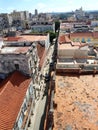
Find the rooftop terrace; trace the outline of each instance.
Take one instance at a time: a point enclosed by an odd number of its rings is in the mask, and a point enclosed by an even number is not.
[[[56,92],[55,96],[54,101],[57,105],[57,107],[54,111],[54,129],[52,130],[64,130],[62,129],[71,130],[98,130],[98,90],[98,86],[97,82],[98,80],[98,76],[97,74],[94,78],[92,75],[86,75],[78,77],[76,76],[56,76]]]

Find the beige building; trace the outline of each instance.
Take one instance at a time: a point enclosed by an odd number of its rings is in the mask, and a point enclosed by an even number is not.
[[[13,26],[17,26],[18,21],[19,22],[19,26],[24,27],[22,28],[26,28],[27,24],[29,28],[29,12],[27,11],[18,11],[14,10],[13,12],[9,14],[9,17],[12,22],[13,22],[13,21],[17,23],[15,24],[14,22],[15,25]]]
[[[13,20],[25,20],[24,13],[21,11],[15,11],[15,10],[9,15],[11,16]]]
[[[80,72],[85,71],[85,72],[87,71],[91,72],[95,70],[96,70],[97,73],[98,69],[98,62],[97,57],[98,53],[96,49],[94,49],[92,45],[91,47],[90,45],[86,43],[77,42],[73,42],[68,38],[69,37],[65,35],[61,35],[60,37],[59,35],[58,45],[58,49],[57,53],[58,51],[57,58],[57,72],[62,72],[60,71],[65,72],[65,71],[68,72],[72,72],[76,71]]]
[[[8,14],[7,13],[4,13],[0,14],[0,30],[2,30],[9,27],[9,26],[11,22],[11,20]]]

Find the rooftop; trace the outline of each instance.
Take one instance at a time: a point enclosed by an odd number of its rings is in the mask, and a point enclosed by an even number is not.
[[[63,50],[68,49],[79,49],[79,46],[72,46],[71,43],[67,43],[63,44],[59,44],[58,46],[59,50],[62,50],[65,49]]]
[[[43,41],[47,39],[47,36],[45,35],[21,35],[17,37],[8,37],[3,40],[7,42],[12,41],[10,42],[14,41],[18,41],[22,42],[26,41],[30,42],[39,41]]]
[[[24,40],[32,42],[37,41],[43,41],[47,39],[47,36],[45,35],[21,35],[20,37],[24,38],[22,39]]]
[[[58,48],[61,49],[79,49],[81,47],[88,46],[88,44],[79,42],[72,42],[68,36],[69,35],[64,35],[66,34],[59,36],[59,38],[58,43],[59,41]]]
[[[0,88],[3,88],[1,89],[0,90],[0,130],[11,130],[13,127],[17,117],[22,104],[27,90],[29,85],[31,81],[31,79],[23,75],[19,72],[14,72],[10,77],[9,76],[7,81],[2,83],[1,85],[0,83]]]
[[[69,128],[73,130],[79,129],[77,130],[98,130],[98,90],[98,86],[97,82],[98,80],[98,76],[97,74],[94,78],[92,75],[86,75],[78,77],[79,76],[71,76],[65,75],[67,76],[56,76],[56,92],[55,96],[54,101],[57,105],[57,107],[54,111],[54,129],[52,130],[65,129]]]
[[[77,32],[79,33],[73,32],[75,33],[70,33],[70,38],[77,37],[85,37],[90,38],[91,37],[95,39],[98,38],[98,32],[79,32],[81,33]]]
[[[64,43],[67,42],[65,43],[70,43],[72,41],[67,37],[69,36],[64,35],[60,35],[58,40],[60,44]]]
[[[30,47],[3,47],[0,51],[0,53],[4,54],[11,53],[16,53],[14,54],[21,53],[25,53],[29,50],[27,49],[30,49]]]

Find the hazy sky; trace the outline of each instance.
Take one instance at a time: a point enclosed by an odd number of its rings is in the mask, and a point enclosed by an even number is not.
[[[38,12],[61,12],[74,11],[75,9],[79,9],[82,5],[84,11],[85,10],[98,10],[98,0],[0,0],[0,13],[4,12],[8,12],[9,13],[13,11],[14,10],[20,11],[21,10],[28,10],[30,12],[34,13],[34,10],[37,9],[38,9]]]

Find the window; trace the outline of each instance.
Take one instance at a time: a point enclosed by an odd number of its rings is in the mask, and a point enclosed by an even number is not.
[[[15,64],[16,71],[17,70],[19,70],[19,64]]]
[[[24,46],[26,46],[26,43],[24,41]]]

